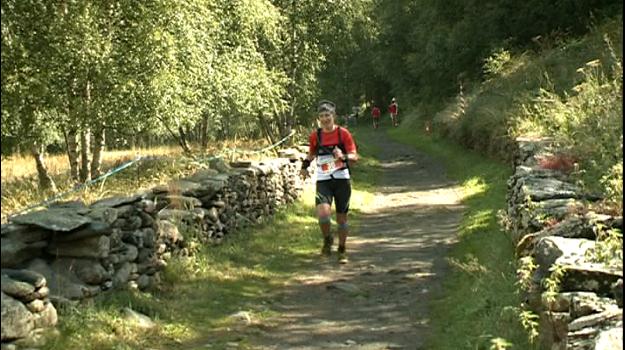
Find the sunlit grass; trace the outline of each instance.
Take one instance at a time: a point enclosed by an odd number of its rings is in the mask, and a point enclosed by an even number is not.
[[[391,136],[445,161],[448,176],[461,184],[462,202],[466,207],[458,234],[459,240],[447,256],[452,271],[444,279],[442,292],[434,298],[430,315],[432,328],[426,343],[427,349],[490,349],[495,344],[508,344],[509,348],[527,350],[535,348],[519,321],[521,300],[518,294],[514,253],[512,243],[498,224],[497,211],[505,207],[506,181],[511,174],[510,168],[435,136],[401,128],[390,131]]]

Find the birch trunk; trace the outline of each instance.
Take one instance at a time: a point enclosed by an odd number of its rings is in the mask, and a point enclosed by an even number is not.
[[[82,182],[86,182],[91,180],[91,171],[90,148],[90,128],[85,128],[87,129],[81,131],[80,137],[81,145],[81,157],[80,180]]]
[[[104,150],[105,146],[105,130],[104,126],[99,126],[96,130],[94,134],[93,154],[92,158],[91,169],[91,175],[94,179],[101,175],[102,154]]]
[[[31,149],[31,153],[35,160],[38,177],[39,184],[41,189],[46,190],[50,190],[55,193],[57,192],[56,186],[52,178],[51,178],[45,165],[44,156],[44,150],[43,146],[35,144]]]
[[[208,116],[206,113],[203,117],[201,124],[201,144],[202,150],[206,150],[208,143]]]
[[[66,139],[68,158],[69,163],[70,167],[70,174],[71,178],[75,181],[79,181],[79,169],[78,171],[79,166],[78,145],[78,137],[76,129],[73,128],[68,131],[66,135]]]

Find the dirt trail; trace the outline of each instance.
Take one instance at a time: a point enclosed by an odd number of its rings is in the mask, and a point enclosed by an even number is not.
[[[408,146],[396,143],[381,132],[372,141],[383,151],[378,156],[383,169],[379,189],[372,207],[358,209],[363,211],[362,220],[348,240],[349,264],[343,265],[337,264],[335,249],[332,258],[318,260],[318,273],[301,276],[282,292],[277,303],[271,307],[280,312],[280,316],[265,325],[264,330],[248,340],[253,349],[294,349],[298,350],[321,349],[423,349],[423,340],[428,331],[428,304],[432,294],[438,288],[446,270],[444,258],[449,247],[454,241],[463,210],[455,184],[447,180],[441,164]]]

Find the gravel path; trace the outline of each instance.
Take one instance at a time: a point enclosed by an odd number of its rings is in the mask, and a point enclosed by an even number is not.
[[[376,143],[383,152],[377,156],[383,169],[373,206],[359,209],[363,212],[362,219],[348,240],[349,264],[338,265],[335,254],[330,259],[319,257],[317,273],[300,276],[281,293],[277,303],[271,307],[281,314],[266,322],[253,337],[247,338],[249,349],[287,349],[298,350],[321,349],[424,349],[423,340],[428,331],[428,303],[446,273],[445,255],[448,248],[454,241],[463,210],[456,185],[446,179],[445,171],[439,162],[409,147],[390,140],[382,131],[371,142]]]

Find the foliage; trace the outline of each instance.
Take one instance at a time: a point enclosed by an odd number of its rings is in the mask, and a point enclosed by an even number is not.
[[[594,228],[596,232],[597,236],[596,246],[593,248],[588,250],[586,254],[590,259],[592,261],[602,263],[608,266],[616,268],[622,268],[623,264],[623,237],[621,229],[613,228],[609,229],[598,223],[595,223]]]

